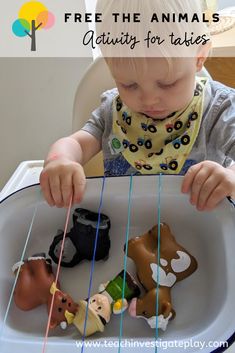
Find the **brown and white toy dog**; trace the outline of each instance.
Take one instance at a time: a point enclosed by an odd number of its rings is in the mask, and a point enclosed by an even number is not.
[[[197,263],[195,258],[185,249],[177,243],[168,225],[161,222],[160,229],[160,258],[158,262],[158,226],[155,226],[145,234],[129,240],[128,245],[128,251],[127,255],[135,262],[138,279],[145,289],[147,293],[141,298],[133,298],[129,308],[129,312],[132,317],[144,317],[152,328],[156,328],[156,315],[158,316],[158,328],[165,330],[169,320],[174,318],[175,312],[172,306],[171,295],[171,289],[175,283],[184,279],[192,274],[197,268]],[[156,314],[156,303],[158,290],[158,313]]]

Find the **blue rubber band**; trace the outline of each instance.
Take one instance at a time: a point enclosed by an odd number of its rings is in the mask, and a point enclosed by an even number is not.
[[[88,296],[86,310],[85,316],[84,329],[82,338],[82,342],[81,353],[85,352],[84,351],[84,347],[86,328],[88,316],[88,309],[91,291],[92,285],[94,268],[95,264],[95,259],[97,246],[98,240],[99,230],[101,214],[101,211],[103,203],[103,199],[105,182],[106,179],[105,176],[103,177],[102,188],[100,198],[100,202],[98,210],[98,218],[96,232],[94,248],[93,253],[92,263],[91,267],[89,285],[88,292]]]
[[[122,295],[122,303],[123,303],[125,295],[126,274],[127,264],[128,243],[129,237],[130,226],[131,210],[131,204],[133,185],[133,175],[131,175],[130,178],[129,192],[128,199],[128,214],[126,230],[125,243],[126,249],[125,247],[124,264],[124,274],[123,278]],[[123,337],[123,312],[121,312],[120,324],[119,341],[118,349],[118,353],[120,353],[121,349],[121,341]]]

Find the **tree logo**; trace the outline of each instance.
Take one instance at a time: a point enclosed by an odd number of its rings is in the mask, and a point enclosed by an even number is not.
[[[19,14],[19,18],[14,22],[12,26],[12,30],[15,35],[19,37],[24,37],[28,35],[31,39],[31,51],[36,51],[36,31],[42,29],[46,30],[50,28],[54,25],[55,21],[54,15],[50,12],[48,10],[42,3],[35,1],[31,1],[24,4],[20,9]]]

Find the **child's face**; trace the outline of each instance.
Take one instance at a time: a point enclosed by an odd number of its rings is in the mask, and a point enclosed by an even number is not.
[[[118,62],[114,64],[109,65],[112,74],[116,82],[119,93],[122,100],[130,109],[136,112],[145,114],[152,118],[163,119],[172,113],[180,110],[186,107],[190,102],[193,97],[195,85],[195,74],[200,68],[198,64],[198,59],[194,58],[173,58],[171,64],[172,68],[170,69],[166,58],[135,58],[135,66],[128,58],[124,58],[122,63]],[[147,60],[147,65],[143,67],[143,61]]]

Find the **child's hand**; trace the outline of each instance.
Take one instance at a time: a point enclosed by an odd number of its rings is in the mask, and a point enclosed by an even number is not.
[[[63,207],[68,207],[72,193],[73,197],[72,203],[78,203],[82,200],[85,189],[86,180],[83,168],[79,163],[63,158],[59,159],[53,160],[46,163],[41,173],[40,178],[40,183],[43,194],[46,200],[50,206]]]
[[[233,196],[235,191],[235,170],[233,169],[223,167],[217,163],[210,161],[204,161],[191,167],[186,174],[183,181],[182,188],[182,192],[186,193],[190,192],[190,200],[191,204],[196,206],[199,211],[207,210],[208,211],[214,209],[218,203],[228,196]]]

